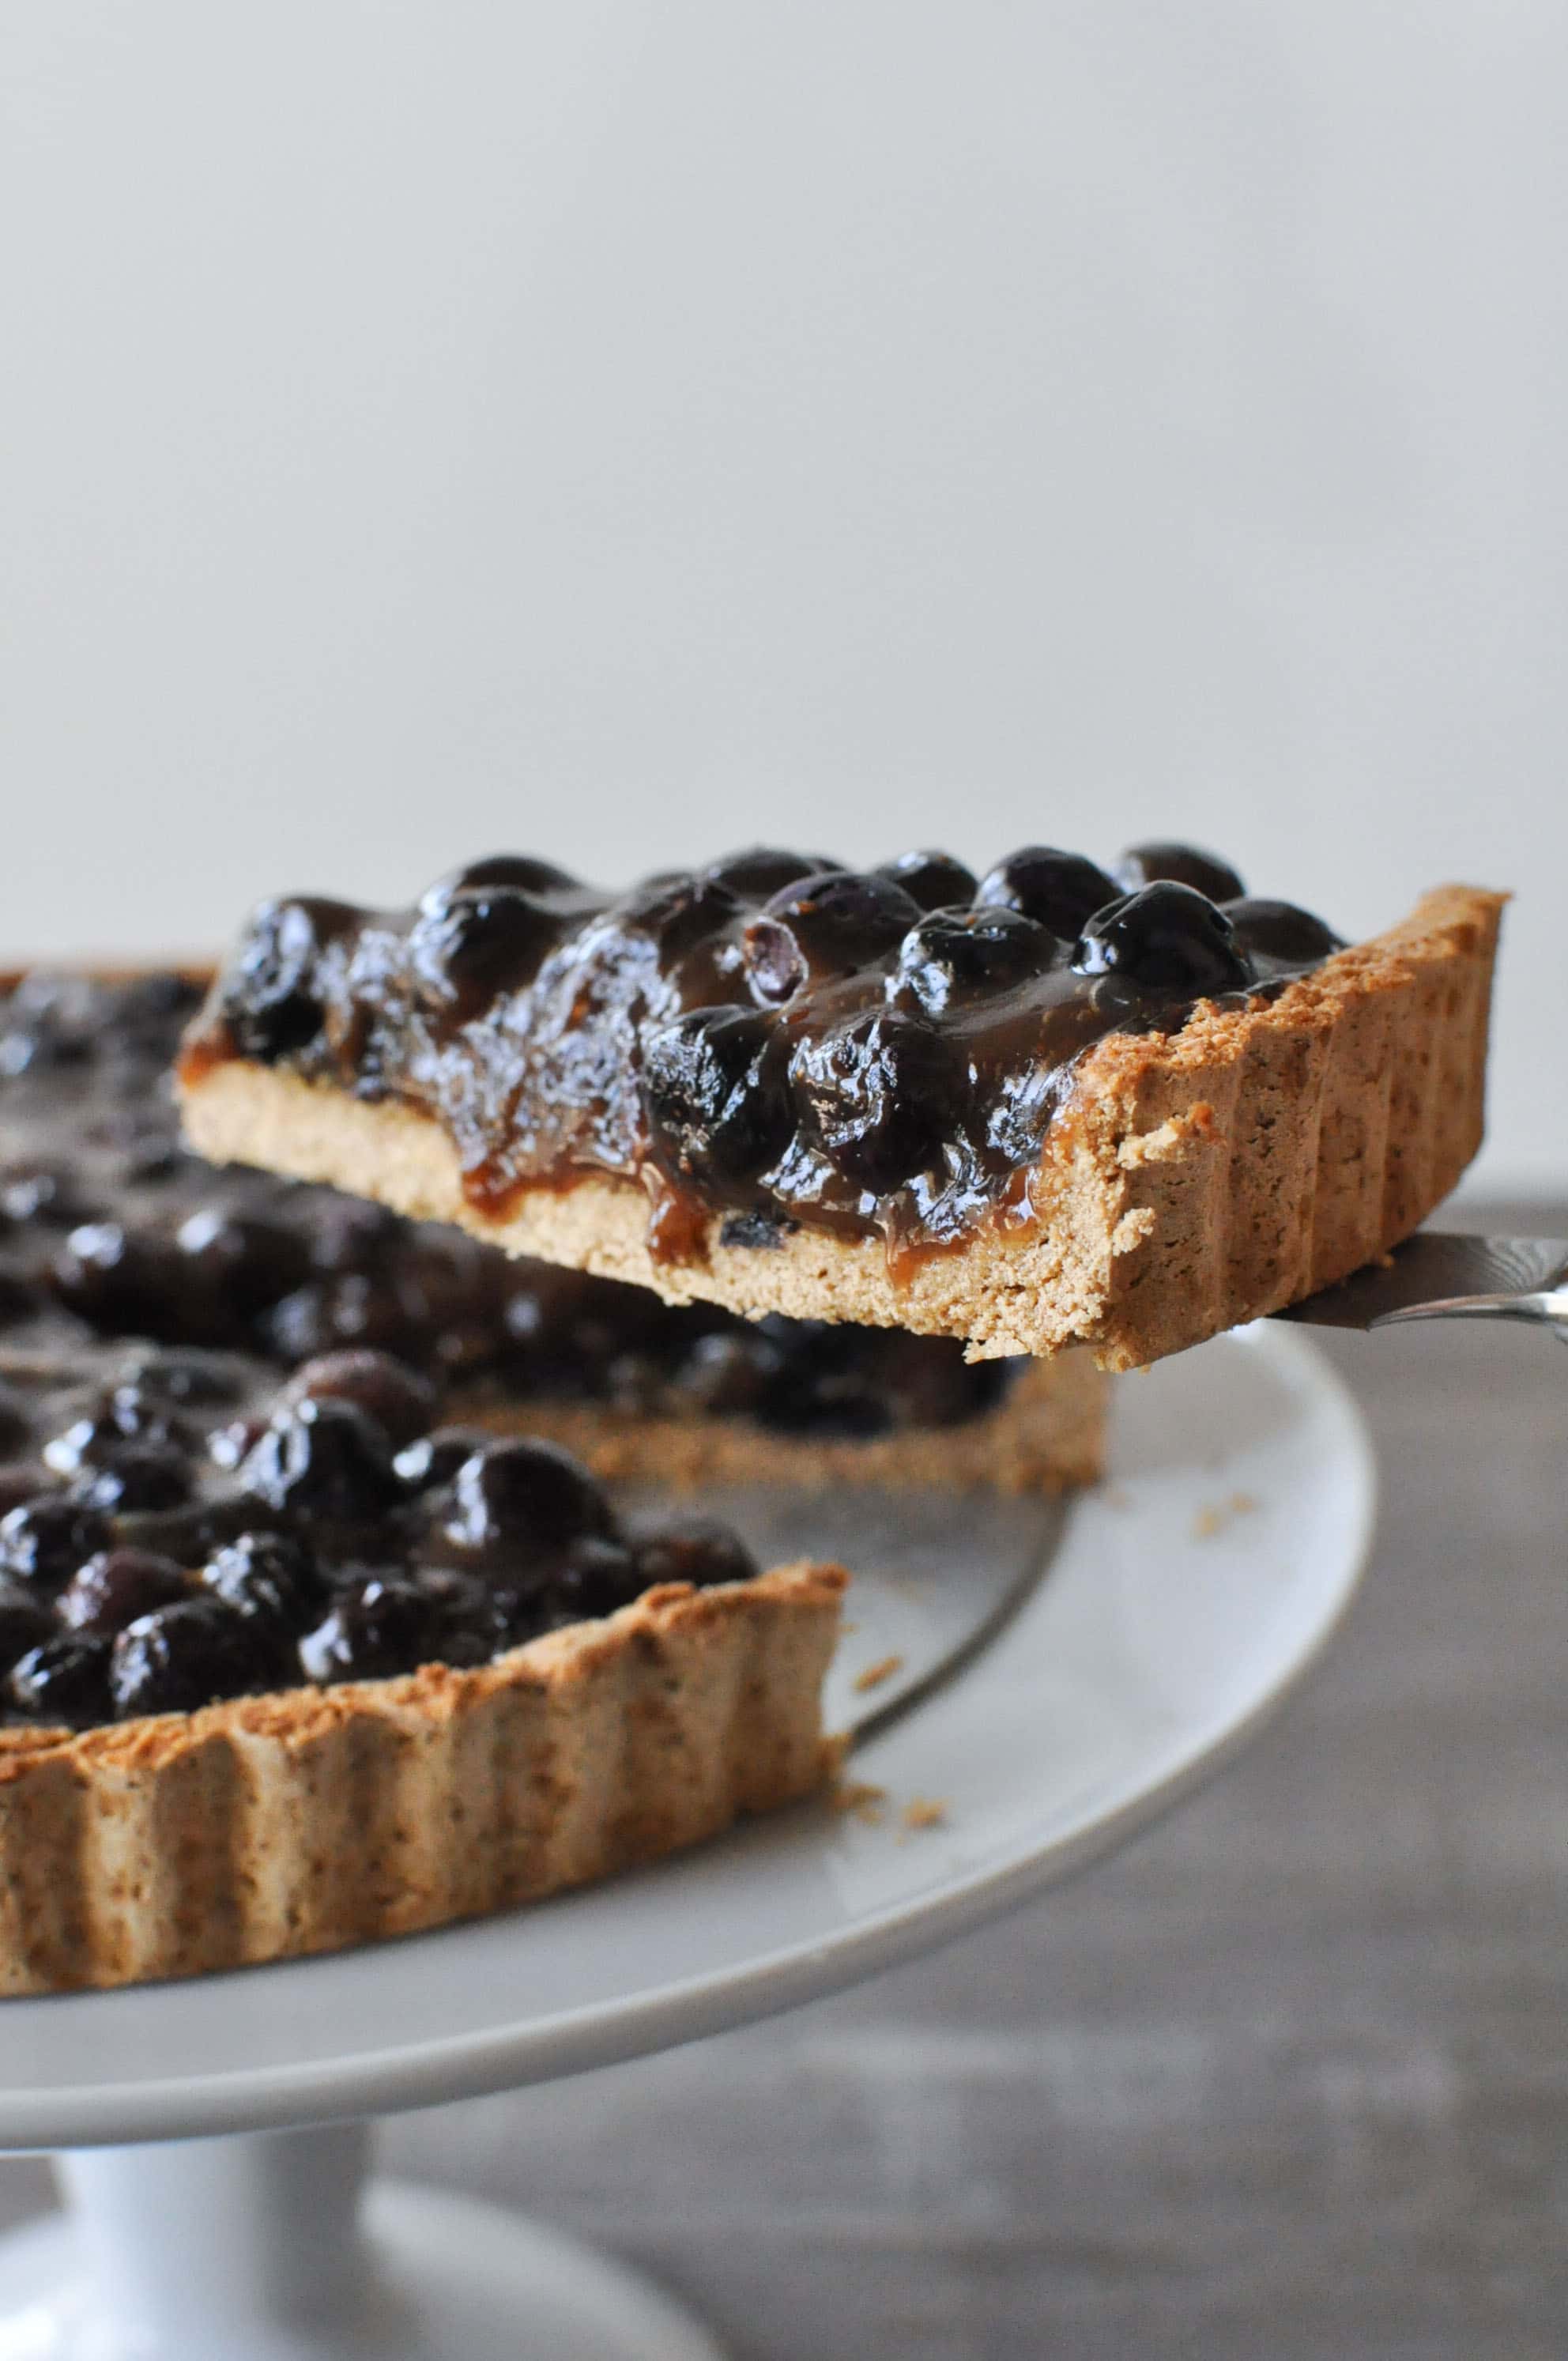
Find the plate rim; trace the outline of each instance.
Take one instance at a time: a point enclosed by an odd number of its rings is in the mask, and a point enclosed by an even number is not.
[[[1325,1653],[1356,1592],[1371,1554],[1378,1500],[1376,1460],[1366,1424],[1348,1384],[1312,1341],[1295,1332],[1260,1323],[1229,1334],[1295,1377],[1333,1416],[1354,1499],[1350,1536],[1310,1628],[1241,1713],[1213,1715],[1175,1746],[1173,1760],[1132,1794],[1074,1830],[1045,1839],[1014,1841],[978,1868],[954,1872],[938,1886],[876,1906],[839,1931],[791,1943],[650,1990],[492,2027],[289,2066],[240,2066],[175,2079],[0,2092],[0,2153],[269,2130],[448,2103],[619,2062],[751,2023],[850,1985],[953,1940],[1087,1867],[1165,1816],[1236,1758],[1277,1713]],[[113,1991],[47,1995],[17,2005],[74,2011],[115,2002]],[[277,1963],[297,1977],[352,1955]],[[233,1972],[236,1992],[268,1966]],[[460,1927],[441,1931],[441,1940],[462,1939]]]

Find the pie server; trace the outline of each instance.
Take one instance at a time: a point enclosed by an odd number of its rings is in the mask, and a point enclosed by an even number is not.
[[[1366,1330],[1418,1320],[1442,1318],[1513,1319],[1546,1325],[1568,1343],[1568,1240],[1420,1232],[1395,1249],[1384,1263],[1371,1265],[1344,1280],[1288,1308],[1277,1316],[1320,1325]]]

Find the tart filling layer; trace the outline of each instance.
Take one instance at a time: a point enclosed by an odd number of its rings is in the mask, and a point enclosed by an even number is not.
[[[880,1237],[893,1267],[1014,1212],[1083,1055],[1110,1034],[1177,1030],[1200,1000],[1237,1003],[1317,967],[1341,945],[1321,920],[1282,904],[1248,900],[1234,872],[1188,847],[1136,847],[1110,874],[1081,856],[1026,847],[979,879],[948,855],[918,852],[861,873],[811,856],[758,848],[610,896],[522,855],[481,860],[438,883],[413,910],[389,914],[303,898],[265,904],[228,962],[184,1056],[190,1082],[224,1059],[244,1058],[433,1115],[454,1145],[466,1198],[487,1215],[503,1216],[522,1191],[610,1173],[647,1191],[653,1258],[680,1259],[707,1213],[724,1213],[723,1243],[764,1249],[800,1226],[847,1238]]]

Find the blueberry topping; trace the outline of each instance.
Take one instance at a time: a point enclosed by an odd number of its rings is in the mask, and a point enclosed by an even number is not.
[[[1245,989],[1254,979],[1229,917],[1201,893],[1181,883],[1161,881],[1114,901],[1093,917],[1074,950],[1073,966],[1086,975],[1112,975],[1145,989],[1201,995]]]
[[[348,1400],[307,1400],[280,1411],[240,1468],[242,1489],[275,1510],[308,1521],[369,1521],[380,1516],[400,1495],[389,1441],[382,1426],[366,1411]]]
[[[1056,962],[1059,948],[1056,937],[1036,921],[1004,905],[940,911],[926,918],[903,940],[893,988],[909,993],[927,1012],[939,1013],[955,1000],[1043,973]]]
[[[110,1642],[101,1637],[60,1635],[36,1646],[15,1664],[4,1686],[12,1710],[29,1720],[82,1729],[109,1719],[112,1708],[108,1681]]]
[[[422,913],[437,912],[448,906],[456,896],[483,889],[504,888],[539,897],[571,897],[584,893],[580,884],[567,873],[544,861],[525,855],[504,853],[481,858],[451,873],[426,893],[420,905]]]
[[[765,897],[793,885],[803,879],[835,870],[839,865],[826,857],[798,854],[769,848],[754,847],[711,863],[704,873],[705,877],[725,885],[738,895],[751,898]]]
[[[395,1473],[411,1493],[422,1493],[450,1483],[465,1462],[487,1446],[493,1438],[476,1429],[441,1427],[406,1444],[395,1456]]]
[[[1344,947],[1343,943],[1321,919],[1292,905],[1276,900],[1244,898],[1228,901],[1223,907],[1245,952],[1287,965],[1313,966]]]
[[[698,1183],[707,1169],[729,1181],[757,1175],[783,1151],[792,1128],[783,1043],[768,1019],[752,1010],[721,1007],[693,1012],[648,1037],[644,1050],[643,1094],[648,1125],[662,1159],[675,1176]]]
[[[266,902],[256,911],[237,956],[226,971],[219,992],[219,1009],[241,1055],[267,1061],[305,1049],[320,1032],[323,1017],[323,954],[327,946],[350,930],[360,915],[349,906],[318,899],[294,898]]]
[[[296,1372],[285,1394],[285,1400],[346,1400],[374,1418],[396,1448],[425,1434],[434,1417],[438,1400],[435,1385],[410,1365],[384,1352],[364,1349],[336,1351],[308,1359]]]
[[[807,1130],[835,1168],[858,1187],[880,1194],[891,1191],[932,1163],[955,1111],[962,1071],[941,1038],[924,1022],[889,1010],[799,1045],[791,1061],[790,1080]]]
[[[135,1619],[177,1601],[189,1594],[185,1573],[176,1562],[154,1552],[122,1545],[95,1554],[81,1566],[60,1596],[56,1609],[61,1623],[78,1633],[110,1637]]]
[[[38,1593],[12,1581],[0,1581],[0,1668],[10,1669],[18,1659],[54,1636],[58,1628],[47,1604]]]
[[[776,893],[743,932],[745,961],[751,990],[759,1001],[770,1005],[784,1003],[808,983],[817,984],[851,972],[891,952],[920,914],[920,905],[900,885],[885,876],[840,871],[807,879]]]
[[[147,1613],[126,1626],[112,1642],[108,1684],[115,1712],[121,1719],[163,1713],[190,1713],[212,1703],[285,1685],[297,1675],[297,1666],[271,1626],[215,1597],[201,1596]]]
[[[487,1443],[462,1464],[454,1480],[450,1508],[440,1528],[440,1539],[464,1559],[515,1558],[521,1562],[553,1559],[581,1535],[613,1535],[614,1521],[602,1491],[580,1464],[561,1447],[542,1440],[521,1439]]]
[[[337,1595],[325,1620],[300,1643],[300,1660],[311,1678],[325,1684],[387,1677],[414,1670],[439,1656],[444,1620],[441,1599],[411,1576],[390,1570],[368,1576]]]
[[[916,851],[880,865],[872,873],[889,880],[909,894],[923,912],[973,903],[978,891],[977,878],[965,865],[944,852],[934,851]]]
[[[1006,906],[1036,920],[1065,943],[1073,943],[1092,914],[1116,896],[1116,883],[1090,860],[1052,848],[1034,846],[1022,849],[1003,860],[984,878],[974,899],[980,906]]]
[[[1156,882],[1168,881],[1187,885],[1218,904],[1244,896],[1246,890],[1235,872],[1215,857],[1198,848],[1176,842],[1158,841],[1132,846],[1114,864],[1113,875],[1124,892],[1135,892]]]
[[[199,1576],[206,1589],[243,1613],[258,1615],[294,1633],[305,1629],[318,1615],[326,1591],[323,1579],[308,1551],[296,1537],[276,1532],[245,1532],[215,1553]]]
[[[113,1535],[109,1520],[101,1510],[63,1495],[46,1495],[12,1509],[0,1521],[0,1575],[49,1590],[60,1588],[90,1556],[112,1544]]]
[[[70,1497],[86,1508],[114,1514],[178,1509],[192,1498],[192,1470],[183,1454],[169,1444],[126,1443],[93,1464],[84,1466],[70,1486]]]
[[[409,959],[418,993],[436,1005],[451,1004],[462,1016],[476,1012],[499,993],[517,989],[530,982],[562,932],[562,918],[530,892],[499,884],[468,885],[444,897],[435,908],[421,912],[409,937]]]
[[[635,1540],[634,1547],[640,1587],[644,1589],[668,1583],[689,1583],[697,1588],[753,1579],[760,1571],[753,1557],[732,1531],[717,1521],[692,1517],[675,1524],[646,1530]]]

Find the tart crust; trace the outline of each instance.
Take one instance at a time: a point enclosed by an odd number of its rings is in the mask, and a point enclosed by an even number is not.
[[[819,1698],[848,1576],[837,1566],[801,1564],[704,1591],[675,1584],[652,1590],[610,1618],[554,1631],[473,1671],[431,1665],[398,1679],[288,1691],[88,1730],[0,1730],[0,1993],[16,1995],[180,1976],[333,1949],[497,1911],[670,1852],[817,1789],[835,1768],[842,1748],[822,1734]]]
[[[1235,1007],[1202,1001],[1178,1034],[1108,1035],[1084,1056],[1021,1206],[950,1251],[927,1252],[894,1279],[881,1242],[797,1229],[769,1248],[725,1246],[715,1213],[685,1259],[655,1260],[648,1249],[648,1200],[633,1181],[589,1176],[570,1189],[525,1188],[505,1217],[488,1216],[465,1198],[455,1150],[436,1122],[403,1104],[375,1104],[250,1060],[218,1060],[183,1083],[186,1134],[201,1154],[333,1183],[419,1218],[450,1221],[506,1249],[647,1286],[673,1302],[708,1299],[752,1318],[772,1312],[963,1336],[976,1357],[1051,1354],[1084,1343],[1104,1368],[1135,1367],[1299,1299],[1345,1276],[1408,1235],[1453,1187],[1480,1143],[1491,978],[1503,895],[1453,885],[1430,894],[1392,930],[1336,954],[1277,994]]]

